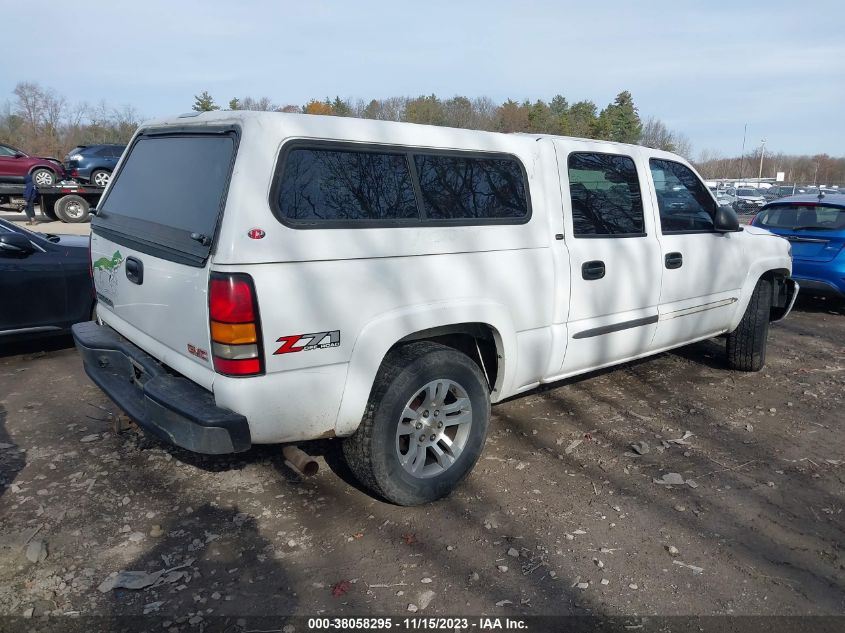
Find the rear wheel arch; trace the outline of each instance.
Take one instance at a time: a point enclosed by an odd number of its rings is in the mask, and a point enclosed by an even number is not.
[[[452,348],[465,354],[477,364],[487,379],[491,394],[501,390],[499,382],[503,376],[504,355],[501,336],[497,329],[488,323],[473,322],[452,324],[419,331],[409,335],[400,340],[391,347],[388,354],[399,346],[415,341],[428,341],[441,344]]]
[[[391,351],[406,344],[427,340],[461,351],[480,367],[482,361],[487,367],[481,371],[492,384],[491,401],[497,401],[507,395],[513,381],[517,349],[516,334],[510,314],[504,306],[490,302],[483,302],[478,304],[442,305],[433,310],[430,306],[414,306],[381,316],[365,325],[356,337],[348,364],[347,375],[335,424],[336,436],[350,436],[359,427],[377,375]],[[475,320],[465,319],[470,315],[481,317]],[[476,340],[481,353],[480,359],[475,346]],[[495,357],[495,369],[491,362]]]

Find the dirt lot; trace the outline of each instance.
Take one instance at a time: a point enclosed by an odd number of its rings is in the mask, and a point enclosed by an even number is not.
[[[285,466],[278,447],[265,447],[234,458],[204,458],[149,441],[131,429],[115,434],[119,411],[83,374],[78,356],[65,340],[6,347],[0,357],[0,614],[38,617],[44,614],[161,615],[157,630],[178,630],[223,616],[289,614],[322,615],[446,615],[845,614],[845,414],[845,306],[827,301],[802,299],[789,319],[771,329],[767,369],[754,375],[726,371],[719,339],[540,390],[495,407],[490,437],[480,462],[463,486],[448,499],[417,509],[390,506],[358,490],[336,459],[332,442],[309,446],[324,466],[316,477],[302,481]],[[97,589],[120,570],[169,571],[153,589]],[[654,482],[671,472],[686,483],[668,486]]]

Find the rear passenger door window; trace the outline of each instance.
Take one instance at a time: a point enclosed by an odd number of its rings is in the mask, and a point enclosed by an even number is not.
[[[629,156],[586,152],[577,152],[569,155],[568,166],[574,237],[636,237],[645,235],[642,196],[635,163]]]
[[[402,153],[305,148],[295,148],[287,153],[278,190],[278,203],[282,218],[293,223],[373,221],[419,220],[419,215],[407,157]]]
[[[705,186],[692,170],[677,162],[660,159],[650,159],[650,167],[660,215],[662,233],[707,232],[714,232],[714,219],[716,211],[716,203]]]
[[[431,220],[513,220],[528,219],[528,206],[524,176],[518,162],[511,158],[486,158],[431,154],[415,154],[414,159],[418,175],[426,219]]]

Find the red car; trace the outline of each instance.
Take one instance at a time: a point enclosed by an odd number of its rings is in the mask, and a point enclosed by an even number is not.
[[[64,177],[64,168],[61,162],[55,159],[30,156],[14,147],[0,143],[0,181],[13,182],[23,182],[25,175],[30,173],[36,186],[46,186],[53,185]]]

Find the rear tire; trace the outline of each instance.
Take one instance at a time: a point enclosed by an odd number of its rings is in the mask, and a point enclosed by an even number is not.
[[[448,495],[466,476],[478,460],[486,440],[490,411],[489,393],[486,380],[477,364],[467,356],[451,348],[431,342],[416,342],[401,347],[388,354],[375,380],[362,422],[355,434],[343,441],[343,453],[350,470],[362,484],[388,501],[405,506],[422,504]]]
[[[99,169],[92,172],[90,179],[90,183],[97,186],[101,187],[105,187],[108,183],[110,178],[110,172],[106,170]]]
[[[76,195],[66,195],[59,199],[55,205],[55,213],[63,222],[70,223],[79,223],[87,221],[89,217],[89,204],[83,197]]]
[[[729,367],[736,370],[752,372],[760,371],[765,364],[766,353],[773,289],[771,280],[762,278],[757,283],[754,289],[750,300],[739,326],[732,332],[727,335],[726,353]]]

